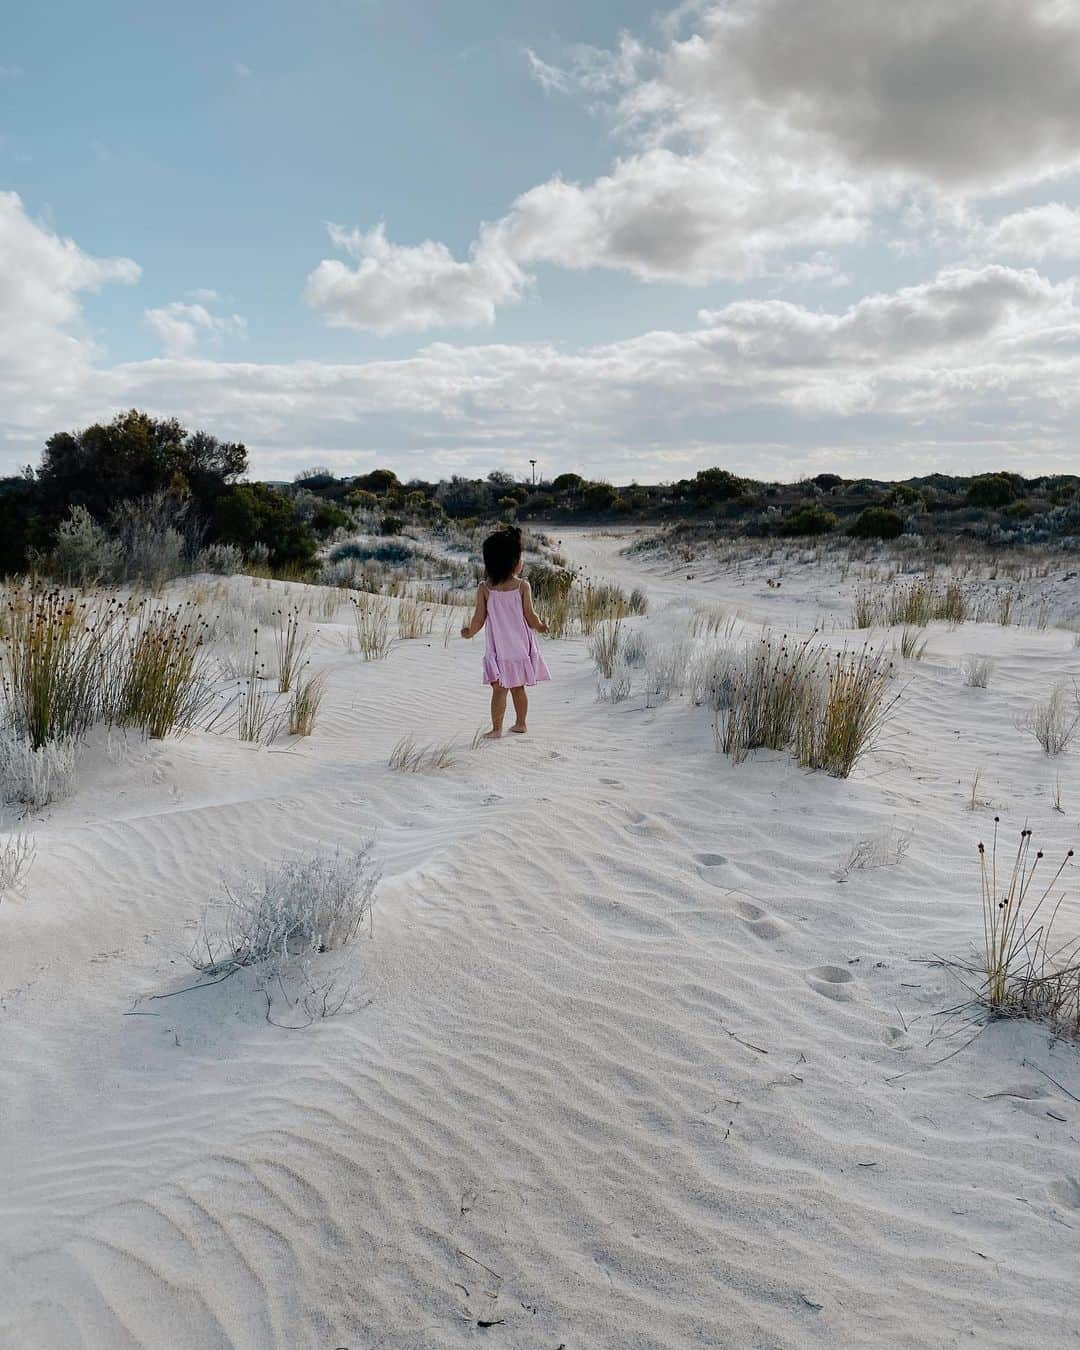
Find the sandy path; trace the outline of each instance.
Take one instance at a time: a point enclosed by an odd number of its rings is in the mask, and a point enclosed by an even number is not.
[[[1000,655],[991,690],[964,689],[954,664],[976,635],[938,631],[879,752],[847,783],[804,773],[777,755],[734,768],[714,752],[707,716],[684,706],[599,705],[582,644],[547,644],[556,683],[535,694],[531,736],[486,747],[439,776],[400,776],[384,766],[398,735],[469,733],[484,717],[477,644],[405,644],[378,666],[336,655],[323,723],[297,754],[266,754],[208,737],[146,747],[100,773],[37,828],[40,855],[24,902],[0,905],[0,1127],[9,1180],[0,1199],[0,1344],[24,1347],[351,1347],[555,1347],[1068,1345],[1080,1343],[1080,1110],[1039,1068],[1080,1097],[1080,1056],[1031,1027],[995,1026],[943,1064],[966,1037],[930,1044],[930,1013],[957,1000],[956,986],[916,957],[962,949],[980,922],[971,850],[989,815],[963,809],[974,768],[1005,815],[1028,814],[1051,850],[1070,841],[1080,792],[1074,754],[1053,766],[1014,725],[1016,708],[1080,662],[1065,633],[979,629],[977,646]],[[223,874],[317,844],[350,844],[374,830],[385,869],[373,941],[360,947],[355,1009],[300,1033],[267,1026],[260,996],[237,981],[124,1014],[135,996],[179,988],[191,928]],[[668,577],[617,555],[617,539],[563,536],[570,551],[598,573],[645,586],[657,607],[691,598],[733,599],[755,617],[795,625],[845,603],[809,578],[773,595],[760,576]],[[834,879],[852,840],[891,826],[914,832],[902,864]],[[1059,770],[1069,818],[1052,813],[1048,788]]]

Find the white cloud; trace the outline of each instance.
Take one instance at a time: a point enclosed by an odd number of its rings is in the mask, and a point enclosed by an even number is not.
[[[1075,282],[1054,284],[1034,271],[990,265],[945,270],[929,282],[866,298],[835,312],[821,312],[780,300],[740,301],[702,312],[699,328],[650,331],[627,340],[574,350],[543,344],[429,345],[406,359],[355,364],[227,362],[194,355],[95,367],[84,347],[53,353],[51,364],[16,386],[0,367],[0,383],[11,389],[2,424],[13,464],[35,457],[47,433],[140,406],[248,443],[257,474],[285,476],[317,456],[343,471],[388,459],[399,472],[432,476],[538,457],[544,465],[624,478],[682,474],[714,462],[759,476],[797,473],[811,465],[882,475],[939,469],[970,470],[1004,462],[1034,472],[1069,467],[1080,422],[1080,315]]]
[[[86,254],[72,240],[63,238],[27,216],[21,199],[15,192],[0,192],[0,402],[7,410],[9,424],[24,417],[33,422],[35,410],[66,389],[77,387],[86,378],[95,352],[93,342],[81,324],[80,292],[96,291],[110,282],[133,283],[141,273],[136,263],[126,258],[98,259]]]
[[[721,4],[679,6],[677,21],[696,16],[696,33],[654,51],[624,33],[611,51],[574,47],[560,66],[527,51],[530,72],[546,91],[576,92],[607,107],[630,146],[608,173],[582,185],[553,178],[520,195],[503,218],[482,230],[468,262],[457,262],[442,244],[403,249],[387,242],[381,228],[354,237],[365,244],[359,270],[324,261],[310,279],[309,295],[333,320],[385,331],[490,321],[496,306],[521,295],[522,269],[543,261],[570,269],[617,268],[645,281],[706,282],[777,275],[821,250],[855,243],[886,213],[906,212],[906,221],[960,222],[966,202],[1080,169],[1080,7],[1058,0],[904,0],[728,0]]]
[[[1037,261],[1050,257],[1073,259],[1080,258],[1080,211],[1060,203],[1050,203],[1041,206],[1031,207],[1005,216],[977,237],[977,245],[992,255],[1032,259]]]
[[[773,164],[772,170],[730,174],[730,161],[722,154],[679,155],[661,146],[618,162],[612,172],[585,187],[554,179],[523,194],[489,236],[518,263],[552,262],[573,270],[599,266],[623,269],[644,280],[700,284],[719,278],[747,278],[767,272],[771,258],[795,247],[835,246],[856,241],[864,231],[869,199],[858,183],[840,184],[810,161]]]
[[[250,444],[260,472],[298,467],[315,445],[343,468],[392,443],[398,471],[429,476],[536,456],[549,465],[629,478],[681,473],[716,462],[761,476],[832,464],[874,475],[982,468],[1002,461],[1033,472],[1068,467],[1080,421],[1080,312],[1073,284],[1054,285],[1034,272],[989,266],[945,271],[929,283],[865,299],[838,313],[821,313],[783,301],[739,302],[702,314],[702,327],[684,331],[655,331],[624,341],[569,352],[550,345],[427,346],[408,359],[342,366],[301,363],[274,366],[164,361],[123,365],[103,375],[97,393],[112,407],[135,405],[166,409]],[[858,449],[850,450],[851,426],[858,425]]]
[[[518,299],[527,281],[521,271],[503,250],[491,247],[483,235],[466,263],[456,260],[444,244],[429,241],[413,246],[396,245],[388,240],[382,223],[366,233],[333,225],[328,226],[333,245],[358,260],[354,268],[336,259],[323,260],[309,276],[305,296],[307,303],[324,314],[332,325],[370,329],[383,334],[453,324],[469,327],[493,322],[497,305]]]
[[[144,311],[144,321],[147,328],[160,342],[165,351],[172,356],[187,356],[194,352],[202,338],[219,343],[226,337],[243,336],[246,332],[246,321],[239,315],[218,316],[211,313],[203,303],[176,301],[160,307],[149,308]],[[211,303],[217,298],[214,292],[200,291],[196,293]]]
[[[1080,165],[1080,107],[1074,95],[1080,71],[1080,10],[1061,0],[952,0],[946,5],[937,0],[861,0],[732,0],[707,9],[700,33],[663,52],[656,75],[631,92],[624,106],[625,115],[659,121],[682,135],[691,130],[712,134],[732,122],[815,137],[824,150],[854,171],[891,175],[945,193],[996,192]]]
[[[544,61],[533,50],[526,48],[525,53],[531,75],[546,93],[555,91],[565,93],[570,89],[570,80],[566,72]]]

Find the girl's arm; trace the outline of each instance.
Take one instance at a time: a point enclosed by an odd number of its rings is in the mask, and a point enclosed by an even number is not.
[[[486,619],[486,588],[482,583],[478,588],[474,613],[469,623],[460,629],[462,638],[470,639],[482,630]]]
[[[533,607],[530,583],[524,579],[521,586],[524,616],[528,626],[535,631],[541,633],[548,633],[548,625],[537,616]]]

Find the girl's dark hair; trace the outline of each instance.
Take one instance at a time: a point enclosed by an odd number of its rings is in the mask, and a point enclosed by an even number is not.
[[[522,555],[522,538],[520,529],[510,527],[501,529],[484,540],[482,551],[485,568],[489,582],[493,585],[497,585],[508,580],[513,573]]]

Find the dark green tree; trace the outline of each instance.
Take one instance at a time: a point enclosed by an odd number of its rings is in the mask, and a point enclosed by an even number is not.
[[[257,543],[269,548],[270,560],[275,566],[308,565],[315,559],[315,540],[311,531],[297,516],[291,500],[280,492],[263,483],[243,483],[231,487],[220,496],[216,504],[212,524],[213,537],[222,542],[235,544],[248,554]]]
[[[161,491],[170,491],[179,499],[190,499],[197,515],[209,515],[218,496],[247,469],[247,452],[243,444],[222,442],[205,432],[189,433],[177,419],[158,419],[134,410],[119,415],[107,424],[95,424],[78,432],[61,432],[48,439],[37,474],[42,513],[50,523],[58,523],[75,504],[85,506],[97,520],[104,521],[119,502],[147,497]]]

